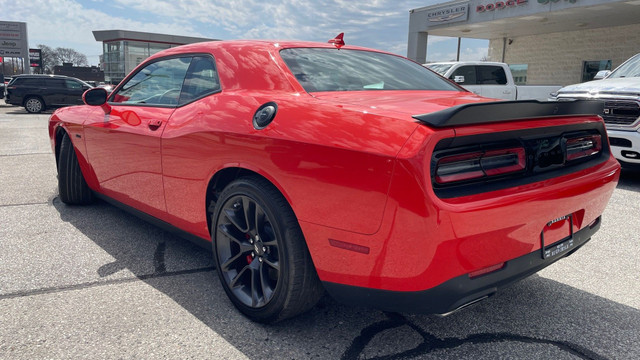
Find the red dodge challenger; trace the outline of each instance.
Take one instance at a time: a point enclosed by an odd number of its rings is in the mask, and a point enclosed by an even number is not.
[[[83,94],[86,105],[59,109],[50,117],[49,134],[57,162],[60,199],[67,204],[86,204],[98,197],[212,249],[222,286],[235,306],[248,317],[258,322],[275,322],[311,309],[325,290],[339,301],[393,311],[446,314],[472,304],[578,250],[600,227],[602,214],[619,178],[619,166],[611,154],[599,102],[584,101],[549,103],[533,101],[497,102],[474,95],[406,58],[376,50],[345,46],[339,37],[328,43],[253,41],[225,41],[193,44],[165,50],[146,59],[109,94],[99,87]]]

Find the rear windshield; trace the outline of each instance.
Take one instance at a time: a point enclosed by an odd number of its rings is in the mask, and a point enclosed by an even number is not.
[[[280,55],[296,78],[307,92],[326,91],[398,90],[439,90],[460,91],[460,89],[418,64],[398,56],[369,51],[319,48],[292,48],[281,50]]]

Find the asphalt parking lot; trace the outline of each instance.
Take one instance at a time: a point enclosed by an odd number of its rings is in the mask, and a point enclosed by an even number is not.
[[[57,199],[56,169],[47,134],[48,114],[30,115],[21,108],[1,105],[0,113],[0,359],[204,358],[221,359],[537,359],[640,359],[640,173],[624,173],[604,215],[601,230],[578,252],[476,306],[446,317],[388,313],[370,309],[344,306],[326,297],[309,313],[272,326],[251,323],[233,308],[220,285],[209,253],[103,202],[83,207],[66,206]]]

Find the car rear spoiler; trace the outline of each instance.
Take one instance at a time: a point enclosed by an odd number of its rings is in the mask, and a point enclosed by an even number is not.
[[[523,120],[523,119],[546,118],[564,116],[583,116],[602,115],[604,111],[604,102],[596,100],[582,100],[554,102],[543,102],[536,100],[521,100],[519,101],[506,101],[475,103],[459,105],[436,112],[419,115],[413,115],[413,118],[434,127],[441,127],[488,123]]]

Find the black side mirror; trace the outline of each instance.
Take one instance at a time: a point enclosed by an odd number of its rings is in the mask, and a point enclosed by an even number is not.
[[[108,92],[103,88],[92,88],[86,91],[85,91],[82,97],[85,104],[92,106],[100,106],[106,114],[110,114],[111,106],[107,104]]]
[[[106,103],[107,97],[107,91],[102,88],[93,88],[84,92],[83,96],[83,100],[85,104],[93,106],[100,106]]]

